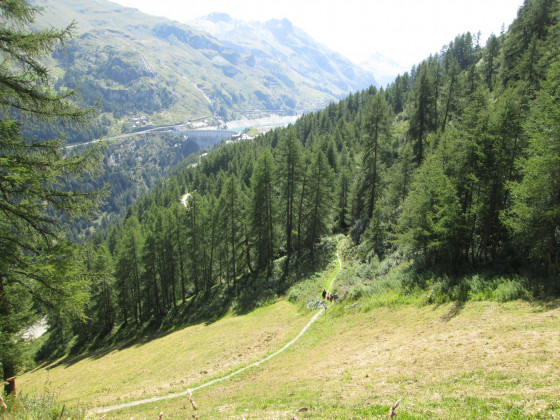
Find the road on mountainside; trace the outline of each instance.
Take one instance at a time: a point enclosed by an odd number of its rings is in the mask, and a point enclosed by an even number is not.
[[[319,309],[303,329],[299,333],[296,337],[289,342],[280,349],[264,358],[237,370],[227,375],[223,376],[202,384],[196,387],[177,393],[173,393],[125,403],[109,406],[95,408],[88,411],[88,414],[101,414],[112,411],[160,401],[185,396],[190,393],[229,379],[247,370],[260,365],[282,353],[298,341],[318,318],[323,313],[323,309]],[[327,292],[331,292],[335,280],[342,266],[342,261],[340,255],[340,245],[337,251],[337,257],[339,265],[327,289]]]
[[[87,142],[81,143],[77,143],[64,146],[65,149],[75,148],[74,147],[97,143],[103,141],[109,141],[136,135],[143,134],[155,131],[160,131],[173,128],[176,126],[184,125],[187,123],[179,123],[177,124],[154,127],[134,132],[126,133],[119,135],[107,138],[103,138],[94,140]]]

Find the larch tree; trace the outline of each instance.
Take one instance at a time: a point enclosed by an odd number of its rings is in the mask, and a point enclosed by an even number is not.
[[[424,63],[419,70],[418,80],[416,81],[416,85],[413,102],[414,108],[410,120],[409,134],[414,146],[415,161],[419,164],[423,161],[425,153],[424,148],[428,133],[434,131],[435,111],[434,81],[429,69],[428,64]]]
[[[257,270],[265,270],[270,275],[274,258],[274,236],[275,208],[274,175],[274,160],[270,150],[266,149],[257,162],[252,176],[251,217],[252,234],[253,238],[254,246],[257,256]]]
[[[309,194],[306,205],[307,208],[305,236],[305,240],[306,248],[310,250],[312,257],[314,254],[314,245],[320,237],[322,235],[327,233],[333,206],[333,172],[324,153],[319,149],[313,157],[311,164],[309,168],[307,177],[310,181],[309,190]]]
[[[560,104],[558,100],[560,93],[560,65],[557,61],[549,70],[547,80],[543,82],[543,88],[534,104],[528,128],[530,139],[528,150],[529,155],[527,159],[521,160],[523,179],[519,182],[511,184],[513,203],[511,210],[507,212],[505,219],[507,224],[517,236],[517,242],[529,250],[532,259],[542,263],[548,271],[556,275],[560,272]]]
[[[296,135],[295,129],[290,127],[278,146],[278,156],[277,160],[278,174],[278,180],[280,184],[280,190],[282,205],[284,209],[282,213],[285,221],[284,228],[286,244],[286,252],[289,261],[293,250],[292,240],[295,218],[296,204],[296,189],[301,177],[301,169],[302,165],[301,152],[301,144]]]
[[[364,125],[364,134],[365,138],[363,170],[366,172],[365,177],[368,188],[367,217],[371,219],[374,209],[376,200],[379,193],[380,157],[381,142],[388,140],[390,134],[391,120],[391,108],[381,93],[378,93],[366,107],[366,113]]]
[[[73,24],[63,29],[32,29],[35,17],[40,10],[23,0],[8,0],[0,2],[0,279],[0,357],[4,380],[17,375],[19,354],[17,344],[20,340],[18,333],[29,323],[31,303],[38,302],[45,307],[81,315],[87,298],[86,274],[78,263],[80,258],[77,248],[66,240],[61,215],[69,219],[87,215],[97,208],[104,193],[70,190],[65,187],[70,181],[91,176],[100,162],[100,147],[95,147],[85,154],[66,154],[63,148],[64,141],[60,138],[41,142],[32,138],[25,138],[21,133],[30,124],[61,124],[68,127],[86,123],[95,110],[80,108],[73,100],[74,91],[59,94],[51,86],[51,74],[40,58],[71,38]],[[13,382],[8,381],[5,390],[7,394],[13,392]]]
[[[119,286],[119,302],[125,326],[130,314],[134,315],[135,323],[139,325],[142,314],[141,285],[141,252],[144,241],[137,216],[131,215],[125,222],[121,239],[116,249],[116,257],[115,272],[118,288]]]
[[[242,264],[243,250],[242,237],[243,233],[244,199],[239,179],[233,174],[228,177],[223,186],[219,199],[221,226],[221,232],[223,236],[223,242],[225,249],[227,272],[227,278],[233,280],[233,290],[236,295],[239,291],[238,277],[243,273],[243,262]]]

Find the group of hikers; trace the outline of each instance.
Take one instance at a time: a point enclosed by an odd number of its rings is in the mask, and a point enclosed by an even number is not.
[[[336,302],[336,301],[339,297],[337,293],[331,294],[333,293],[329,293],[324,289],[322,293],[322,298],[332,302]]]

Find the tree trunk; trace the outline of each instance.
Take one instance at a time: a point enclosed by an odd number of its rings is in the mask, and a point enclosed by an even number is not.
[[[15,376],[16,368],[14,361],[9,356],[9,352],[2,352],[2,357],[0,361],[2,363],[3,373],[3,378],[6,383],[4,387],[5,396],[14,393],[15,396],[15,381],[10,381],[6,380]],[[0,319],[4,320],[8,318],[10,311],[8,300],[4,285],[5,278],[3,273],[0,273]],[[14,332],[2,330],[0,331],[2,336],[6,337],[4,345],[12,341],[11,338]]]
[[[297,249],[298,259],[301,254],[301,239],[302,233],[301,231],[303,215],[303,206],[304,198],[306,194],[307,172],[308,163],[306,162],[303,179],[302,186],[302,192],[300,198],[299,208],[298,213],[298,217],[297,240]]]

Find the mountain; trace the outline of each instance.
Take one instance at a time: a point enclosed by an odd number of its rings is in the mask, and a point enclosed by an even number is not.
[[[247,22],[233,18],[224,13],[214,13],[187,23],[209,33],[231,48],[236,49],[241,53],[252,54],[256,60],[256,64],[273,72],[283,69],[294,78],[300,77],[308,80],[312,80],[334,95],[344,92],[356,91],[377,84],[372,74],[341,55],[330,50],[313,39],[302,30],[296,27],[287,19],[275,19],[264,22]]]
[[[101,116],[92,130],[96,134],[114,134],[132,129],[133,119],[146,114],[153,125],[183,122],[196,118],[209,117],[223,122],[240,117],[272,112],[293,115],[308,110],[316,109],[352,91],[374,83],[374,78],[353,65],[349,61],[319,45],[287,21],[271,21],[262,25],[262,32],[268,36],[267,40],[249,39],[244,43],[222,42],[208,33],[165,18],[149,16],[137,10],[104,0],[84,2],[80,0],[37,0],[35,4],[43,8],[43,14],[38,20],[38,26],[63,27],[76,20],[76,38],[63,48],[54,52],[52,65],[55,69],[58,89],[79,87],[84,105],[91,105],[101,97]],[[258,34],[254,30],[247,35],[252,38]],[[86,140],[77,135],[75,141]]]
[[[399,74],[403,74],[411,69],[394,60],[387,57],[380,52],[372,53],[367,60],[361,63],[362,68],[366,69],[375,75],[379,85],[384,87],[392,83]]]

